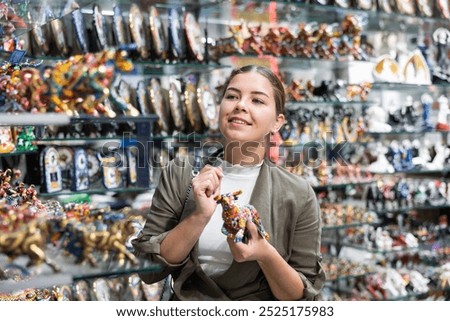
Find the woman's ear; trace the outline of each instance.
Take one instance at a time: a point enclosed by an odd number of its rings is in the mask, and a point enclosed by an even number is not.
[[[270,134],[274,134],[279,131],[281,127],[285,124],[285,116],[282,114],[278,114],[276,121],[270,132],[272,133]]]

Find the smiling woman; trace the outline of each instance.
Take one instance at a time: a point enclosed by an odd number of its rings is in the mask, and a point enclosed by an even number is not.
[[[203,165],[197,175],[191,176],[196,170],[193,159],[175,159],[164,170],[152,201],[152,206],[143,231],[132,243],[138,254],[163,265],[160,273],[140,276],[148,283],[156,282],[171,274],[174,280],[172,300],[310,300],[319,299],[325,275],[320,262],[320,211],[315,193],[304,179],[277,166],[268,159],[267,154],[271,135],[277,132],[285,122],[284,111],[285,95],[283,85],[272,71],[264,67],[250,65],[233,71],[225,84],[220,107],[219,126],[225,140],[224,150],[203,160]],[[266,239],[259,234],[256,225],[249,220],[246,227],[248,232],[243,241],[236,243],[222,234],[222,208],[217,206],[216,197],[238,190],[244,191],[235,202],[241,205],[251,204],[256,208],[270,238]]]

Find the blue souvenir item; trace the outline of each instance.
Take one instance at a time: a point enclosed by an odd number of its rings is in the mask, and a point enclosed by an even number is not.
[[[86,151],[80,148],[75,150],[74,155],[74,159],[72,179],[72,190],[75,191],[87,190],[89,187],[89,176],[88,159]]]

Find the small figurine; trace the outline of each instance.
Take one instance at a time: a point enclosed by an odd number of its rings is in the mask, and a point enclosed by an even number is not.
[[[423,111],[422,116],[422,130],[425,131],[430,131],[434,128],[430,120],[431,104],[432,106],[433,101],[432,97],[427,93],[426,93],[421,96],[422,108]]]
[[[253,206],[249,204],[242,206],[234,202],[238,199],[238,195],[242,194],[242,190],[238,190],[232,193],[223,194],[214,198],[223,208],[223,213],[222,215],[224,222],[222,229],[222,233],[233,239],[235,243],[242,242],[245,236],[247,220],[250,220],[255,223],[261,236],[268,240],[270,235],[265,230],[261,222],[258,212]]]
[[[442,95],[443,96],[440,96],[438,100],[439,104],[439,109],[436,127],[437,130],[445,131],[449,131],[450,127],[447,120],[448,115],[450,112],[448,102],[448,98]]]
[[[36,139],[35,135],[34,134],[34,128],[31,126],[27,126],[22,129],[17,136],[16,150],[21,151],[32,151],[37,150],[37,146],[33,143]]]

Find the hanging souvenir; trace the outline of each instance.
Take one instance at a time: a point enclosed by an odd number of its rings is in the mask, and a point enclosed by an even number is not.
[[[142,80],[138,82],[136,90],[136,97],[137,103],[139,110],[142,115],[148,115],[151,113],[150,110],[149,101],[147,93],[147,87],[144,81]]]
[[[160,59],[164,60],[167,58],[166,39],[165,33],[164,31],[165,29],[159,16],[158,11],[155,6],[150,6],[149,11],[149,21],[152,44],[153,51],[156,59]]]
[[[128,178],[128,184],[132,186],[136,185],[137,181],[137,161],[138,151],[137,147],[134,146],[132,147],[127,148],[126,152],[127,156]]]
[[[392,5],[390,0],[378,0],[378,4],[379,10],[380,10],[386,13],[390,13],[389,14],[393,12]]]
[[[93,284],[92,290],[94,295],[93,299],[97,301],[110,301],[111,299],[111,295],[110,291],[111,291],[109,284],[109,280],[108,280],[104,278],[99,278],[94,281]]]
[[[163,290],[161,282],[156,282],[151,284],[147,284],[141,280],[141,284],[145,300],[148,301],[157,301],[161,300],[162,290]]]
[[[186,109],[183,100],[181,99],[181,95],[179,87],[175,81],[171,81],[168,94],[169,98],[169,105],[172,118],[174,123],[175,129],[179,131],[183,131],[185,127],[186,113]]]
[[[433,5],[431,1],[432,0],[417,0],[417,7],[419,12],[421,16],[428,17],[432,17],[433,15]]]
[[[147,59],[150,55],[146,41],[145,31],[145,27],[144,18],[138,5],[134,3],[130,5],[129,14],[129,18],[131,35],[132,39],[137,46],[139,52],[142,58]]]
[[[43,192],[49,193],[60,192],[63,188],[61,168],[59,162],[59,154],[54,147],[47,147],[42,151],[41,158],[41,165],[43,176]]]
[[[113,32],[115,43],[116,45],[121,46],[122,46],[128,43],[128,35],[126,31],[127,30],[125,21],[120,8],[118,5],[114,5],[113,10]]]
[[[196,60],[201,63],[204,59],[204,55],[205,51],[204,45],[202,42],[203,33],[196,19],[192,13],[186,12],[184,16],[184,22],[187,41],[190,54],[194,60]]]
[[[399,12],[399,13],[407,15],[415,15],[415,4],[414,0],[395,0],[396,5]],[[449,0],[445,0],[447,1]]]
[[[122,187],[122,178],[119,170],[118,161],[115,156],[104,156],[100,155],[99,157],[101,162],[101,166],[103,175],[103,184],[106,189],[114,189]]]
[[[54,19],[50,21],[50,28],[52,37],[56,46],[57,52],[56,50],[55,54],[60,55],[64,57],[68,55],[69,51],[66,41],[65,36],[65,34],[63,22],[61,19]]]
[[[331,1],[332,0],[311,0],[312,3],[320,5],[329,5]]]
[[[216,101],[216,98],[214,93],[209,86],[208,82],[202,76],[197,85],[197,95],[198,105],[202,116],[203,122],[208,129],[212,131],[217,131],[219,127],[219,106]]]
[[[71,301],[73,300],[73,296],[71,287],[68,285],[58,285],[60,286],[55,286],[54,285],[53,290],[56,294],[56,300],[59,301]]]
[[[85,28],[85,24],[83,15],[80,9],[79,9],[72,11],[72,16],[74,28],[76,34],[76,38],[79,46],[82,53],[88,53],[89,51],[89,46],[87,33]]]
[[[336,0],[334,1],[335,5],[336,5],[342,8],[350,8],[351,6],[351,0]]]
[[[78,301],[91,301],[91,294],[90,287],[88,282],[84,280],[80,280],[79,282],[78,280],[74,286],[75,298]]]
[[[99,5],[95,4],[93,6],[93,25],[99,49],[102,50],[107,48],[108,46],[107,33],[108,31],[105,18],[101,12]]]
[[[171,132],[170,131],[169,124],[170,119],[169,113],[161,91],[160,81],[156,78],[150,79],[150,84],[148,88],[151,103],[152,113],[156,114],[159,118],[157,122],[159,129],[167,133]]]
[[[449,1],[447,0],[436,0],[436,5],[441,16],[446,19],[450,19],[450,14]]]
[[[33,24],[31,31],[32,39],[33,37],[33,42],[37,48],[37,50],[32,50],[34,51],[38,54],[42,54],[46,55],[49,54],[50,49],[49,44],[49,40],[47,31],[48,31],[46,25],[43,25],[38,22]]]
[[[198,133],[202,132],[204,127],[198,104],[196,86],[193,82],[189,81],[185,84],[184,93],[184,97],[183,97],[190,126],[194,131]]]
[[[170,8],[169,11],[169,47],[170,59],[175,60],[181,61],[185,59],[186,51],[186,44],[184,32],[183,22],[176,8]]]
[[[130,300],[135,301],[142,301],[143,297],[144,297],[140,277],[136,274],[132,273],[128,278],[127,276],[127,287],[130,294]]]
[[[74,158],[72,180],[72,191],[78,191],[87,190],[89,187],[89,172],[87,154],[85,150],[80,148],[77,148],[74,153]]]
[[[0,126],[0,153],[10,153],[15,150],[15,144],[13,143],[13,139],[11,127],[7,126]]]
[[[367,10],[371,10],[375,7],[374,6],[373,0],[356,0],[356,6],[358,9]]]

